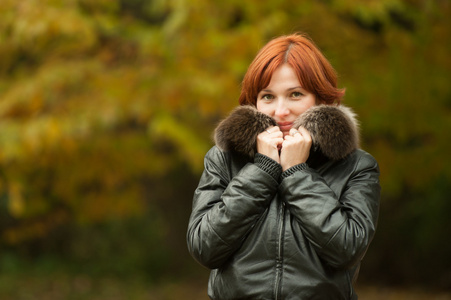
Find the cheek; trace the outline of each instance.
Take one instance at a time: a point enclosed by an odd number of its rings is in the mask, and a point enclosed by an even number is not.
[[[258,111],[260,111],[261,110],[261,106],[259,100],[258,102],[257,100],[255,105]]]
[[[269,105],[265,105],[258,102],[257,101],[256,106],[257,110],[262,113],[264,114],[271,115],[271,106]]]
[[[317,103],[316,98],[313,96],[311,96],[309,100],[309,101],[306,102],[305,109],[306,110],[316,105]]]
[[[305,101],[307,102],[303,102],[298,106],[297,107],[295,111],[295,114],[299,115],[303,113],[307,110],[313,106],[315,106],[315,101]]]

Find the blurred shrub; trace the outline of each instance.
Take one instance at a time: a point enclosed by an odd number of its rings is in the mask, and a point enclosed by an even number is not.
[[[259,48],[272,37],[300,30],[309,34],[332,62],[340,76],[339,85],[347,88],[345,103],[357,110],[362,124],[362,146],[376,157],[381,165],[383,194],[379,231],[366,259],[368,268],[361,271],[372,275],[371,280],[439,284],[442,288],[451,286],[449,271],[446,255],[451,249],[444,241],[449,229],[449,222],[443,212],[448,211],[451,162],[448,157],[451,108],[450,5],[447,1],[384,0],[380,1],[335,0],[327,1],[219,1],[63,0],[3,0],[0,4],[0,201],[0,245],[7,254],[1,264],[10,271],[22,268],[21,257],[32,259],[46,256],[49,267],[54,257],[93,271],[120,273],[135,267],[142,270],[176,272],[185,265],[185,234],[192,194],[201,171],[203,156],[211,145],[211,133],[217,121],[236,105],[241,79]],[[380,268],[385,265],[393,266],[388,270]]]

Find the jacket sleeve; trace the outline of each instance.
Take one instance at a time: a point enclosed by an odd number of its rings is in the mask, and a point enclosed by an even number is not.
[[[376,229],[379,210],[380,189],[379,178],[379,167],[373,157],[363,151],[361,155],[356,162],[350,176],[339,197],[334,192],[317,172],[309,168],[298,171],[283,180],[281,184],[281,190],[284,200],[291,213],[300,225],[305,235],[317,250],[318,254],[330,265],[337,268],[353,266],[362,259],[374,235]]]
[[[267,172],[252,163],[246,164],[235,176],[231,176],[227,155],[214,146],[207,154],[204,161],[205,168],[194,194],[192,211],[188,225],[187,240],[189,252],[198,262],[208,268],[213,269],[220,267],[240,246],[261,215],[262,215],[277,191],[278,182]]]

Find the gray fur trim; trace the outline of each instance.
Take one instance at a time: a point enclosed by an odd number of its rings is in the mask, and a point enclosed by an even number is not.
[[[302,126],[308,130],[312,137],[314,149],[320,149],[325,156],[333,160],[338,160],[345,157],[359,147],[359,125],[354,112],[348,107],[341,105],[337,106],[333,105],[319,105],[310,108],[296,119],[292,128],[298,128]],[[270,126],[278,126],[274,119],[260,112],[254,106],[239,106],[232,111],[229,116],[220,122],[215,131],[214,136],[214,141],[219,148],[225,151],[233,151],[247,156],[252,159],[256,152],[256,136]]]
[[[312,138],[314,147],[319,148],[325,156],[333,160],[338,160],[343,158],[359,147],[359,125],[354,112],[348,107],[341,105],[337,106],[329,105],[318,105],[311,108],[298,117],[293,126],[295,128],[303,127],[308,130]]]
[[[239,106],[232,111],[229,116],[219,123],[214,134],[214,141],[219,148],[225,151],[232,151],[240,153],[252,158],[254,157],[256,150],[257,135],[271,126],[278,126],[274,119],[260,112],[254,106]]]

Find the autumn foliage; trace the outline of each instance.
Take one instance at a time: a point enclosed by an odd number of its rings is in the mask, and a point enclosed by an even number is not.
[[[203,157],[212,144],[211,133],[218,121],[237,104],[242,77],[259,48],[272,37],[299,31],[308,33],[326,55],[339,74],[339,87],[346,87],[345,103],[355,109],[361,122],[363,148],[374,155],[380,164],[383,195],[379,231],[362,267],[362,278],[400,284],[419,283],[450,287],[451,245],[446,241],[451,229],[448,214],[451,209],[451,162],[449,158],[451,121],[451,4],[447,1],[393,0],[270,1],[145,0],[1,0],[0,5],[0,242],[2,251],[34,260],[47,255],[77,262],[114,255],[119,250],[117,273],[130,271],[130,266],[138,270],[172,273],[175,263],[185,265],[185,230],[192,194],[203,166]]]

